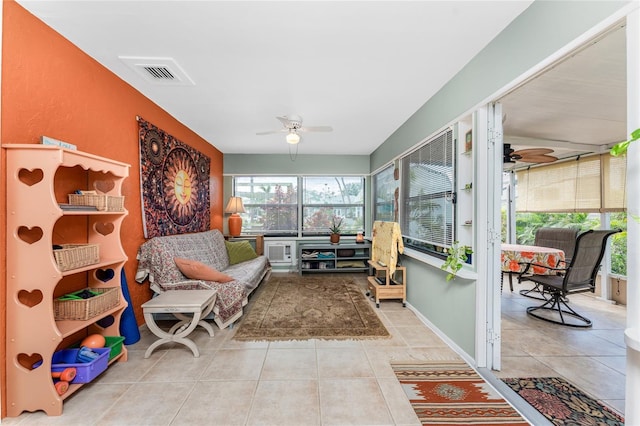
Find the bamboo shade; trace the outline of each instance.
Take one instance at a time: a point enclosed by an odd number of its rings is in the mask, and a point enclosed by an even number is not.
[[[609,154],[590,156],[519,171],[517,173],[516,200],[516,211],[521,212],[591,212],[624,211],[626,207],[625,198],[626,166],[626,157],[613,157]]]

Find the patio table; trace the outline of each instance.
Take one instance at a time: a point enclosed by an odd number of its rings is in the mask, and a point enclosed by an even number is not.
[[[501,271],[509,273],[510,286],[510,290],[513,291],[512,274],[522,274],[528,263],[532,264],[529,270],[535,274],[544,275],[554,273],[554,271],[544,267],[555,268],[565,260],[565,255],[563,250],[554,248],[537,246],[513,244],[501,244]]]

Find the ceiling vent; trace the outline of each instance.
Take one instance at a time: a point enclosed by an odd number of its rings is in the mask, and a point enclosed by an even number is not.
[[[156,85],[196,85],[178,64],[172,58],[162,57],[139,57],[119,56],[119,59],[126,64],[149,82]]]

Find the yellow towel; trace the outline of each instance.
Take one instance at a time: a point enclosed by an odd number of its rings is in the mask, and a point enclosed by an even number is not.
[[[400,227],[397,222],[393,222],[375,221],[373,225],[372,240],[372,260],[382,262],[388,266],[390,277],[395,273],[399,254],[403,253],[404,247]]]

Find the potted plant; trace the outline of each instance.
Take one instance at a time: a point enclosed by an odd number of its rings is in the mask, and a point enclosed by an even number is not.
[[[470,260],[470,256],[473,252],[470,246],[462,245],[458,245],[458,241],[455,241],[452,246],[445,251],[448,255],[445,261],[441,267],[441,269],[449,272],[446,278],[447,282],[455,278],[457,273],[462,267],[464,263],[468,263]]]
[[[337,244],[339,243],[342,225],[343,220],[342,218],[338,218],[335,216],[333,216],[332,221],[332,223],[329,229],[330,233],[330,240],[332,244]]]

